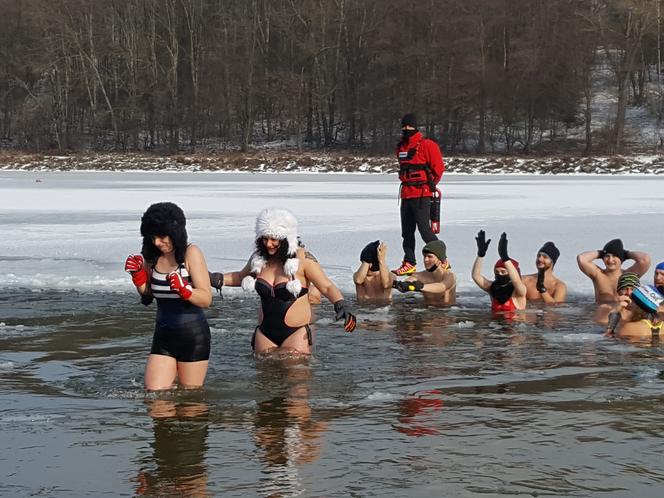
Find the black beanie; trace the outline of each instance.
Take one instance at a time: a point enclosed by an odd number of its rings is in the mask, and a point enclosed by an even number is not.
[[[401,127],[410,126],[414,128],[417,128],[417,120],[415,114],[410,113],[405,115],[404,115],[401,121]]]
[[[603,251],[603,255],[609,253],[617,257],[622,261],[626,260],[625,251],[621,239],[613,239],[605,244]]]
[[[423,248],[421,253],[425,254],[429,253],[434,255],[441,261],[445,261],[447,258],[446,251],[446,247],[445,243],[441,240],[433,240],[435,241],[428,242]]]
[[[559,257],[560,253],[558,249],[552,241],[548,241],[540,248],[539,252],[546,254],[552,261],[552,264],[555,265]]]
[[[377,240],[366,245],[361,252],[359,261],[369,263],[371,266],[370,271],[379,271],[378,256],[378,247],[381,241]]]

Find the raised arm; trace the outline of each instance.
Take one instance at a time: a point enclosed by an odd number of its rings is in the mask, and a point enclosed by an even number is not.
[[[641,277],[647,272],[650,266],[651,260],[650,256],[647,253],[638,251],[625,251],[625,255],[626,259],[634,260],[634,264],[624,271],[631,272],[635,273]]]
[[[370,268],[370,264],[363,261],[358,269],[353,276],[353,280],[356,285],[363,285],[366,279],[368,272]]]
[[[379,244],[377,251],[378,256],[379,272],[383,289],[389,289],[392,285],[393,280],[394,282],[395,276],[389,270],[386,261],[387,250],[387,246],[382,240]]]
[[[484,291],[489,292],[492,282],[487,279],[481,274],[481,270],[484,257],[477,256],[475,260],[472,269],[472,278],[475,283]]]
[[[504,264],[514,288],[514,294],[518,297],[523,297],[527,294],[527,289],[520,276],[517,270],[511,260],[505,260]]]
[[[472,269],[472,280],[483,290],[489,293],[490,287],[492,282],[481,275],[481,271],[483,260],[492,239],[486,240],[486,239],[484,230],[480,230],[475,238],[477,246],[477,257],[474,262]]]
[[[585,274],[593,280],[601,270],[593,261],[602,257],[601,251],[595,250],[581,253],[577,257],[577,263],[581,271]]]

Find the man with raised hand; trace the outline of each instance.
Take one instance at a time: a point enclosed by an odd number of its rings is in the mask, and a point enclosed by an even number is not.
[[[566,284],[554,275],[553,268],[561,253],[552,241],[548,241],[539,250],[536,257],[536,261],[537,273],[526,275],[522,279],[527,289],[527,300],[544,302],[546,304],[557,304],[566,301],[567,289]]]
[[[596,303],[612,303],[618,301],[617,286],[619,277],[624,272],[636,273],[640,278],[648,271],[650,264],[650,256],[644,252],[625,250],[621,239],[613,239],[606,243],[603,249],[584,252],[577,256],[577,263],[582,272],[588,276],[593,283]],[[622,265],[625,260],[633,260],[634,264],[623,270]],[[600,258],[606,267],[602,268],[593,262]]]
[[[366,245],[363,249],[360,255],[360,266],[354,274],[353,279],[356,286],[357,299],[359,303],[368,303],[386,302],[388,303],[392,301],[392,284],[396,277],[389,270],[386,263],[387,245],[383,242],[377,240]]]

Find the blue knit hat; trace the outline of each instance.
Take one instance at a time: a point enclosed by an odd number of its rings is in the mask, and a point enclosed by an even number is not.
[[[631,298],[642,310],[648,313],[656,313],[659,306],[661,306],[664,301],[664,296],[662,296],[656,288],[650,285],[641,285],[641,286],[634,288],[632,293]]]

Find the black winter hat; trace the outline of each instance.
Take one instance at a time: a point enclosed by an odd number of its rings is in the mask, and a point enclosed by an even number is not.
[[[404,115],[401,121],[401,127],[410,126],[414,128],[417,128],[417,120],[415,114],[410,113],[405,115]]]
[[[608,253],[609,253],[617,257],[622,261],[625,261],[626,257],[624,248],[621,239],[613,239],[606,243],[602,251],[603,252],[602,257]]]
[[[546,254],[552,261],[553,265],[555,265],[559,257],[560,253],[558,249],[552,241],[548,241],[540,248],[539,252]]]
[[[377,240],[366,245],[361,252],[360,259],[361,262],[365,262],[371,264],[370,271],[379,271],[378,256],[378,247],[381,241]]]

